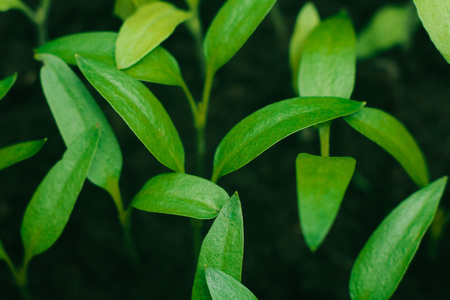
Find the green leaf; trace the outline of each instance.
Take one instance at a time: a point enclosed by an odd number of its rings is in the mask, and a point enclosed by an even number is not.
[[[216,268],[223,271],[232,276],[236,280],[240,281],[241,279],[243,256],[243,245],[244,241],[242,212],[239,197],[236,192],[223,207],[203,241],[201,248],[193,286],[192,297],[193,300],[204,299],[211,299],[206,280],[205,273],[205,268],[210,267]]]
[[[23,221],[21,230],[21,234],[25,249],[25,264],[26,266],[32,257],[45,251],[53,245],[59,237],[68,221],[76,201],[87,175],[97,147],[100,133],[97,125],[79,136],[76,141],[71,144],[61,160],[50,170],[35,192],[26,210]]]
[[[352,157],[326,157],[310,155],[305,153],[298,154],[296,162],[297,183],[299,215],[301,224],[301,228],[307,244],[312,251],[315,251],[322,243],[329,231],[337,215],[341,203],[354,171],[356,162]]]
[[[116,43],[116,64],[119,69],[125,69],[135,64],[154,49],[162,42],[169,37],[178,25],[188,19],[190,14],[184,11],[178,9],[173,5],[167,2],[162,1],[158,1],[140,7],[136,12],[125,21],[120,30]]]
[[[206,34],[203,47],[207,65],[208,73],[213,74],[233,57],[248,39],[271,9],[277,0],[228,0],[219,11],[212,22]]]
[[[115,198],[117,197],[119,180],[122,167],[122,154],[117,140],[112,129],[103,113],[89,92],[77,76],[64,61],[57,57],[50,54],[39,54],[38,59],[42,60],[44,64],[41,70],[41,81],[45,96],[57,124],[59,130],[67,147],[75,141],[76,141],[79,135],[96,124],[100,125],[102,132],[95,157],[89,172],[88,179],[95,184],[105,189]]]
[[[78,64],[82,72],[88,80],[109,103],[124,120],[140,140],[155,157],[156,159],[169,168],[178,172],[184,173],[184,151],[182,143],[178,134],[169,116],[157,98],[140,82],[116,69],[96,61],[77,56]]]
[[[298,73],[301,55],[302,55],[305,43],[307,38],[314,28],[320,24],[320,17],[318,12],[316,8],[313,3],[307,2],[298,13],[293,33],[291,38],[289,50],[290,65],[291,69],[293,85],[294,90],[298,93]]]
[[[230,130],[220,143],[216,151],[214,158],[214,169],[212,179],[215,183],[222,176],[232,172],[242,167],[258,156],[273,145],[284,138],[302,129],[340,117],[350,114],[359,110],[366,104],[346,99],[326,97],[310,97],[308,98],[295,98],[282,101],[269,105],[261,109],[247,117]]]
[[[158,0],[116,0],[114,8],[114,14],[123,20],[127,19],[127,18],[135,12],[137,8],[145,4],[151,3],[156,1]]]
[[[115,58],[114,60],[115,45],[118,34],[114,32],[90,32],[70,35],[55,40],[44,45],[37,49],[36,54],[49,53],[55,55],[61,58],[68,64],[76,65],[75,54],[101,62],[110,66],[115,67]],[[178,63],[174,57],[165,49],[160,46],[152,51],[136,64],[129,68],[122,71],[138,80],[162,84],[180,86],[183,84],[183,80]]]
[[[446,0],[414,0],[420,18],[431,39],[437,48],[448,62],[450,63],[450,23],[449,14],[450,16],[450,1]]]
[[[41,139],[43,140],[38,140],[26,142],[21,143],[6,147],[0,149],[0,171],[8,167],[31,157],[37,153],[41,149],[45,143],[47,139]]]
[[[14,84],[17,78],[17,73],[15,73],[15,74],[4,79],[0,81],[0,100],[5,96]]]
[[[407,129],[396,119],[382,110],[366,107],[356,113],[344,118],[350,126],[380,146],[396,159],[412,179],[418,186],[424,186],[428,184],[429,178],[427,166],[423,155],[419,147]]]
[[[349,98],[353,90],[355,81],[356,51],[356,40],[353,28],[351,22],[345,14],[341,14],[324,21],[311,32],[306,41],[300,63],[298,80],[299,94],[304,97],[309,96],[328,96],[345,98]]]
[[[206,268],[205,272],[206,274],[206,279],[208,286],[209,290],[213,300],[226,300],[230,299],[249,300],[257,300],[256,296],[248,289],[238,281],[231,276],[218,269],[212,268]]]
[[[23,4],[20,0],[0,0],[0,12],[4,12],[9,10],[12,9],[19,9],[23,8],[24,5]]]
[[[362,31],[359,36],[357,43],[357,56],[362,59],[371,57],[382,51],[386,50],[395,46],[404,44],[408,41],[410,32],[410,12],[409,5],[401,6],[396,6],[388,5],[383,7],[375,14],[370,22]]]
[[[205,179],[191,175],[176,173],[170,173],[156,176],[149,180],[134,198],[132,203],[133,207],[144,211],[169,214],[183,216],[200,219],[208,219],[216,217],[223,206],[229,199],[227,192],[217,185]]]
[[[369,239],[360,253],[353,267],[350,280],[350,292],[352,300],[380,300],[389,299],[396,289],[416,252],[424,235],[431,223],[435,214],[447,181],[447,177],[443,177],[415,193],[405,200],[386,217]]]

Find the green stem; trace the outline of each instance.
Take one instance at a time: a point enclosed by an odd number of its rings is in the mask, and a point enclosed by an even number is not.
[[[15,267],[10,258],[8,254],[5,251],[4,255],[5,255],[4,259],[11,272],[13,276],[20,293],[21,293],[23,299],[26,300],[31,300],[33,299],[28,290],[26,286],[27,284],[27,271],[28,261],[24,261],[24,267],[20,268],[19,270]]]
[[[38,45],[41,45],[46,43],[48,39],[47,26],[48,16],[51,4],[51,0],[42,0],[41,4],[37,10],[33,11],[29,6],[22,2],[22,4],[19,8],[30,20],[35,26],[37,31]]]
[[[186,23],[186,25],[188,29],[191,33],[195,41],[195,44],[197,49],[197,53],[200,65],[200,70],[204,70],[205,68],[205,59],[203,51],[203,36],[202,25],[199,17],[199,13],[198,4],[194,7],[190,6],[190,10],[192,14],[192,16]]]
[[[318,128],[319,132],[320,144],[321,156],[325,157],[329,157],[330,153],[330,148],[329,143],[330,135],[331,121],[318,125],[320,126]]]
[[[187,99],[192,113],[195,126],[196,128],[197,126],[197,105],[192,95],[192,94],[183,79],[179,87],[183,90],[183,91]]]
[[[279,7],[279,3],[276,3],[272,8],[269,14],[270,17],[274,25],[275,29],[276,32],[279,38],[284,42],[288,40],[289,36],[287,26],[285,20]]]

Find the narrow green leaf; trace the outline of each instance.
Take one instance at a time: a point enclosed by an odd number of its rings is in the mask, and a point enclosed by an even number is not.
[[[120,30],[116,43],[116,64],[119,69],[125,69],[135,64],[154,49],[162,42],[169,37],[178,25],[188,19],[190,14],[184,11],[178,9],[173,5],[167,2],[162,1],[158,1],[153,3],[147,4],[139,7],[137,11],[125,21]]]
[[[26,210],[23,221],[21,230],[21,234],[25,249],[25,265],[29,262],[32,257],[45,251],[53,245],[59,237],[68,221],[78,196],[81,190],[87,175],[97,147],[99,139],[99,128],[95,126],[79,136],[69,147],[62,158],[48,173],[35,192]]]
[[[124,120],[140,140],[155,157],[156,159],[169,168],[178,172],[184,173],[184,149],[178,133],[169,116],[157,98],[141,83],[133,78],[114,68],[93,60],[83,58],[78,56],[77,61],[82,72],[88,80],[97,90],[110,104]]]
[[[15,73],[15,74],[4,79],[0,81],[0,100],[5,96],[14,84],[17,78],[17,73]]]
[[[230,130],[220,143],[216,151],[214,159],[214,168],[212,180],[215,182],[222,176],[232,172],[244,166],[280,140],[302,129],[340,117],[350,114],[359,110],[366,104],[346,99],[326,97],[310,97],[308,98],[295,98],[282,101],[269,105],[261,109],[247,117]]]
[[[431,39],[437,48],[448,62],[450,63],[450,23],[450,1],[446,0],[414,0],[420,18]]]
[[[114,8],[114,14],[123,20],[127,19],[127,18],[135,12],[137,8],[145,4],[151,3],[156,1],[158,0],[116,0]]]
[[[257,300],[256,296],[248,289],[238,281],[231,276],[218,269],[214,268],[206,268],[205,272],[206,274],[206,279],[209,290],[213,300],[226,300],[230,299],[249,300]]]
[[[388,5],[381,8],[372,18],[369,24],[363,29],[358,38],[357,45],[357,56],[362,59],[371,57],[382,51],[386,50],[395,46],[404,44],[409,40],[410,26],[410,14],[409,5],[401,6],[396,6]]]
[[[0,12],[4,12],[7,11],[11,9],[19,9],[23,7],[24,6],[22,2],[19,0],[0,0]]]
[[[115,49],[115,45],[118,34],[114,32],[89,32],[70,35],[57,39],[42,46],[36,50],[37,54],[47,53],[55,55],[59,57],[69,64],[76,65],[75,54],[101,62],[110,66],[115,67],[115,61],[114,57]],[[168,85],[182,86],[183,81],[179,66],[176,60],[167,50],[159,46],[133,66],[122,71],[138,80]]]
[[[291,69],[293,85],[294,90],[298,93],[298,73],[301,55],[302,55],[306,39],[315,27],[320,24],[320,17],[318,12],[316,8],[313,3],[307,2],[298,13],[293,33],[291,38],[289,50],[290,65]]]
[[[299,215],[301,224],[301,228],[307,244],[312,251],[316,251],[327,235],[337,215],[346,190],[354,172],[356,161],[350,157],[326,157],[310,155],[305,153],[298,154],[296,162],[297,183]]]
[[[345,98],[349,98],[353,90],[355,81],[356,51],[356,40],[353,28],[351,22],[345,14],[341,14],[324,21],[311,32],[306,41],[300,63],[298,79],[299,94],[302,96],[328,96]]]
[[[277,0],[228,0],[218,12],[208,30],[205,38],[203,48],[207,64],[208,72],[214,73],[232,58],[248,39],[271,9]]]
[[[8,167],[31,157],[37,153],[41,149],[45,143],[47,139],[41,139],[43,140],[38,140],[26,142],[21,143],[5,147],[0,149],[0,171]]]
[[[396,119],[382,110],[366,107],[356,113],[344,118],[350,126],[380,146],[396,159],[412,179],[418,186],[424,186],[428,184],[429,178],[427,166],[423,155],[419,147],[407,129]]]
[[[418,248],[423,237],[431,223],[435,214],[447,181],[447,177],[443,177],[415,193],[405,200],[387,216],[371,236],[358,256],[353,267],[350,280],[350,292],[352,300],[380,300],[389,299],[396,289],[407,269]]]
[[[6,258],[7,256],[7,254],[5,250],[1,240],[0,241],[0,260],[2,260]]]
[[[168,173],[159,175],[149,180],[134,198],[132,203],[133,207],[144,211],[169,214],[183,216],[200,219],[208,219],[216,217],[223,206],[229,199],[227,192],[217,185],[205,179],[191,175],[176,173]]]
[[[225,272],[238,281],[242,280],[241,279],[243,256],[243,245],[244,241],[242,212],[239,197],[236,192],[223,207],[203,241],[201,248],[193,286],[192,297],[193,300],[206,299],[212,299],[206,281],[205,268],[210,267],[216,268]]]

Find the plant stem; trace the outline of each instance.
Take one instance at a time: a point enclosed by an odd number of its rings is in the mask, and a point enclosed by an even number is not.
[[[27,269],[28,263],[26,260],[23,267],[18,270],[14,265],[11,260],[8,254],[5,251],[4,255],[5,255],[4,259],[12,274],[21,295],[24,300],[31,300],[33,299],[28,290],[26,286],[27,284]]]
[[[282,42],[286,42],[289,38],[288,39],[289,36],[286,23],[281,11],[278,3],[275,3],[275,4],[272,8],[269,14],[270,18],[271,18],[275,28],[275,30],[278,36],[281,40]]]
[[[329,157],[330,150],[328,149],[330,148],[329,143],[330,135],[331,121],[318,125],[320,126],[318,128],[319,132],[320,144],[321,156],[325,157]]]
[[[205,67],[205,59],[203,51],[203,38],[202,25],[199,16],[198,2],[196,6],[191,6],[190,9],[192,16],[186,23],[186,25],[188,29],[191,33],[194,39],[197,50],[197,53],[200,66],[200,70],[204,71]]]
[[[51,0],[42,0],[42,1],[39,7],[35,12],[29,6],[22,2],[22,4],[19,8],[30,20],[35,25],[37,32],[38,46],[46,43],[48,39],[47,26],[48,16],[51,4]]]

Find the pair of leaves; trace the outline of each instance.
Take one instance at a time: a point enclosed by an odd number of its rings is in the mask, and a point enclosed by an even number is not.
[[[87,176],[96,151],[99,140],[100,133],[98,125],[81,134],[75,141],[71,143],[63,157],[48,173],[35,192],[26,210],[23,221],[21,230],[21,234],[25,249],[25,264],[26,266],[32,257],[45,251],[53,245],[59,237],[67,223],[74,206],[79,193]]]
[[[369,239],[360,253],[353,267],[350,282],[350,293],[353,300],[363,299],[368,300],[380,300],[389,299],[399,284],[416,252],[423,237],[433,219],[447,182],[447,178],[443,177],[418,191],[405,200],[386,217]]]
[[[204,239],[201,248],[196,272],[194,282],[192,294],[192,299],[211,299],[205,274],[205,268],[215,268],[221,270],[235,279],[240,282],[241,278],[243,257],[243,245],[244,241],[243,230],[243,223],[241,206],[239,198],[236,192],[223,207],[213,223],[208,233]]]
[[[72,65],[76,65],[75,55],[77,54],[83,57],[98,61],[115,68],[115,60],[114,56],[118,34],[114,32],[90,32],[88,33],[82,33],[65,36],[50,42],[42,46],[36,50],[36,54],[49,53],[58,56],[67,63]],[[129,68],[122,70],[125,73],[139,80],[144,81],[168,85],[183,86],[184,82],[180,70],[178,63],[174,57],[163,47],[159,46],[138,62]]]

